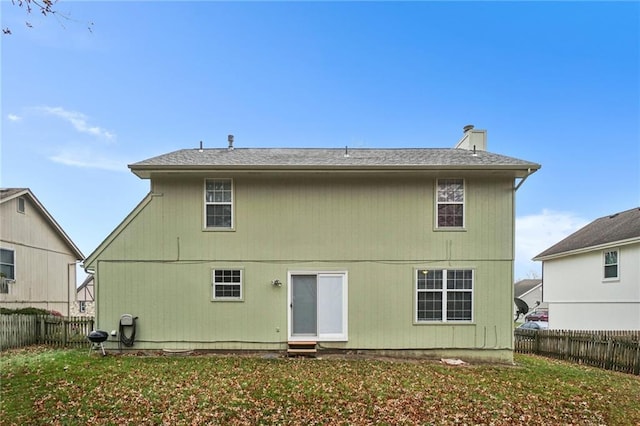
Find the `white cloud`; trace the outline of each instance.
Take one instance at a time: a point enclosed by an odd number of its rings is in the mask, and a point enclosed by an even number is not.
[[[590,222],[571,212],[559,212],[543,209],[541,213],[516,218],[516,232],[515,280],[533,276],[541,277],[541,262],[530,261],[533,257],[555,244]]]
[[[127,161],[113,158],[109,156],[91,149],[87,148],[80,149],[76,148],[63,148],[56,154],[48,158],[57,163],[65,165],[83,168],[88,168],[124,172],[128,171],[127,165]]]
[[[61,107],[53,107],[46,106],[38,108],[38,109],[50,115],[56,116],[68,122],[79,132],[101,137],[110,140],[114,138],[115,134],[98,126],[93,126],[88,123],[88,117],[84,114],[79,112],[67,110]]]
[[[9,113],[7,116],[7,118],[11,121],[16,122],[21,120],[23,118],[19,116],[18,115]]]

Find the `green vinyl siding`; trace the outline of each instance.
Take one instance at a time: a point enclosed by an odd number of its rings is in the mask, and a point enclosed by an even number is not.
[[[218,345],[231,344],[237,347],[271,349],[280,347],[287,339],[287,295],[285,287],[271,286],[270,280],[277,277],[286,277],[287,267],[280,265],[250,265],[245,268],[244,301],[240,303],[210,303],[211,286],[208,282],[211,269],[217,264],[162,264],[144,263],[133,267],[125,263],[106,262],[100,264],[99,272],[102,286],[99,295],[99,326],[105,329],[113,328],[122,313],[131,313],[138,316],[139,339],[157,348],[172,347],[183,347],[187,342]],[[502,328],[500,324],[512,324],[511,312],[501,313],[499,307],[510,302],[510,298],[495,291],[487,280],[477,276],[474,295],[476,304],[475,321],[471,324],[414,324],[414,298],[412,282],[413,268],[402,265],[383,265],[372,263],[349,264],[349,342],[323,344],[339,348],[376,349],[445,348],[475,348],[502,349],[511,347],[511,328]],[[325,264],[305,264],[294,267],[331,269]],[[510,276],[509,267],[504,264],[503,276]],[[481,264],[476,270],[485,270]]]
[[[230,232],[204,231],[203,224],[202,178],[158,181],[154,185],[156,196],[101,255],[101,259],[127,257],[151,259],[175,259],[178,255],[185,259],[305,260],[403,260],[490,259],[511,260],[513,251],[512,182],[478,181],[467,179],[466,226],[464,231],[434,231],[433,179],[356,177],[345,183],[343,177],[320,177],[303,179],[299,177],[267,178],[263,176],[235,177],[235,230]]]
[[[152,197],[121,225],[88,260],[87,265],[97,271],[98,328],[113,330],[121,313],[139,315],[139,344],[146,348],[237,349],[285,349],[288,336],[287,274],[291,271],[348,271],[348,342],[327,342],[322,345],[347,349],[458,349],[508,351],[512,348],[513,179],[503,176],[459,176],[465,179],[465,230],[444,231],[435,229],[435,175],[408,174],[282,174],[220,173],[183,177],[154,178]],[[415,322],[415,272],[416,268],[474,269],[474,321],[463,324],[419,324]],[[203,187],[205,178],[233,178],[234,194],[234,230],[221,231],[205,229]],[[243,269],[243,301],[231,303],[212,302],[212,269]],[[270,285],[275,278],[283,283],[282,288]]]

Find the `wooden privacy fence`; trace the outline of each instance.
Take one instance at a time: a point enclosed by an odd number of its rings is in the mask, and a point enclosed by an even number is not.
[[[640,375],[640,330],[628,331],[583,331],[561,330],[523,330],[515,329],[515,337],[514,348],[516,352],[542,355],[594,366],[607,369]]]
[[[37,344],[45,344],[54,346],[75,347],[80,347],[88,345],[87,335],[93,330],[94,322],[94,317],[67,317],[11,314],[13,315],[0,315],[0,350],[22,347]]]

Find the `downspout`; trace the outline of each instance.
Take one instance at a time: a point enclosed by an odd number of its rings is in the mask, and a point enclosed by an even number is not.
[[[71,287],[71,279],[70,266],[74,266],[74,271],[75,273],[76,262],[68,262],[67,265],[67,315],[66,315],[69,319],[70,315],[70,309],[71,297],[70,293]]]
[[[515,278],[514,274],[515,262],[515,219],[516,217],[515,194],[519,188],[533,172],[532,172],[531,168],[527,168],[527,173],[518,183],[514,188],[514,192],[512,202],[512,219],[514,225],[512,231],[512,254],[513,264],[511,270],[511,284],[510,288],[511,294],[510,298],[511,302],[511,306],[513,307],[514,291],[513,283]],[[512,333],[511,348],[512,352],[515,348],[515,337]],[[513,315],[510,317],[513,318]]]
[[[93,302],[94,310],[93,316],[94,318],[93,327],[94,331],[98,329],[97,324],[98,313],[97,294],[98,289],[97,276],[97,268],[99,265],[99,260],[96,264],[96,268],[88,268],[83,265],[82,266],[85,272],[85,273],[93,275],[94,285],[93,298],[94,304]]]

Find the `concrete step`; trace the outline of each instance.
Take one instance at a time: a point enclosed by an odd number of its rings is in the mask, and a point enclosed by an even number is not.
[[[288,341],[288,347],[287,352],[288,356],[315,356],[317,353],[316,341]]]

